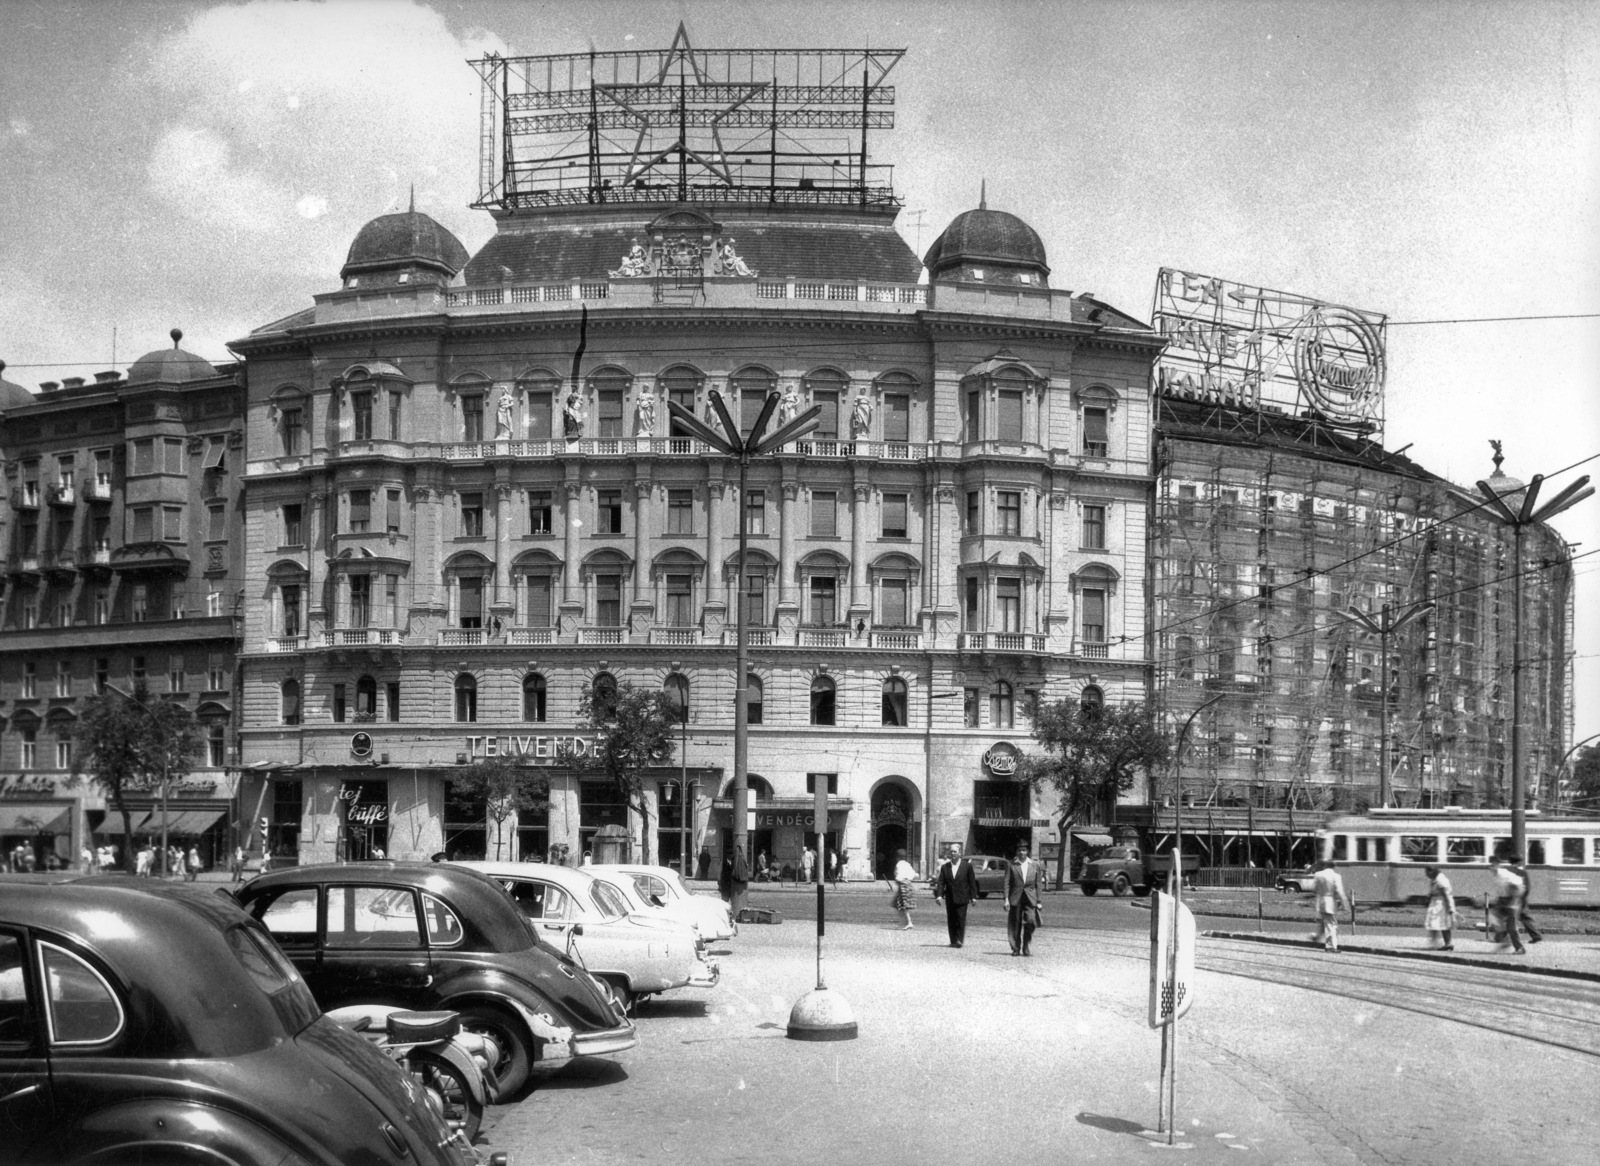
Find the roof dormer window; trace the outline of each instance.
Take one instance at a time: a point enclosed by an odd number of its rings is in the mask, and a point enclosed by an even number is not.
[[[981,281],[985,279],[985,270],[981,268],[971,268],[971,276],[974,280]]]

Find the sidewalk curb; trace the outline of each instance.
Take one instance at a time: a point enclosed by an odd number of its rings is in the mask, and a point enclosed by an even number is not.
[[[1441,954],[1436,951],[1396,949],[1344,943],[1340,945],[1339,952],[1369,954],[1432,962],[1441,962],[1593,983],[1600,983],[1600,974],[1564,968],[1546,968],[1499,961],[1471,955]],[[1308,940],[1258,934],[1207,930],[1199,933],[1208,938],[1219,938],[1262,943],[1272,945],[1316,949],[1318,945]]]

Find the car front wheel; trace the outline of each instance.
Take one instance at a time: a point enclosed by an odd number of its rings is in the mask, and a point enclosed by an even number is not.
[[[531,1036],[505,1012],[491,1005],[473,1004],[459,1009],[463,1029],[469,1032],[486,1035],[502,1050],[499,1063],[494,1069],[501,1101],[505,1100],[522,1088],[528,1078],[535,1055]]]
[[[1119,897],[1128,895],[1131,889],[1131,885],[1126,876],[1117,875],[1112,885],[1112,890],[1113,894]]]

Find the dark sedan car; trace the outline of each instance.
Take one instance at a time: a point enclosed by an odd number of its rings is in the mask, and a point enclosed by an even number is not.
[[[342,865],[315,865],[270,872],[247,883],[237,894],[248,912],[264,924],[297,967],[324,1009],[356,1004],[378,1004],[418,1010],[447,1009],[461,1013],[464,1028],[490,1036],[503,1051],[496,1073],[501,1096],[513,1094],[526,1082],[533,1061],[549,1055],[596,1055],[622,1051],[637,1044],[635,1031],[607,990],[563,953],[543,944],[500,884],[472,870],[436,864],[379,862]]]
[[[159,1162],[462,1165],[473,1160],[403,1072],[363,1040],[323,1016],[307,987],[267,934],[232,902],[198,889],[124,878],[52,884],[0,880],[0,1161],[41,1164]]]

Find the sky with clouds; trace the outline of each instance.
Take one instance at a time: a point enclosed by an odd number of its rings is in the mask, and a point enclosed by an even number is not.
[[[1600,453],[1600,4],[1495,0],[1276,3],[1164,0],[781,3],[492,0],[254,0],[238,3],[0,1],[0,353],[8,378],[27,385],[112,367],[113,329],[121,367],[183,327],[186,347],[219,362],[229,341],[333,288],[348,244],[364,221],[415,200],[475,250],[493,231],[488,214],[467,209],[477,192],[478,76],[466,62],[487,52],[534,54],[665,46],[680,20],[704,47],[889,46],[908,50],[895,72],[897,128],[873,143],[874,160],[894,163],[903,235],[921,252],[986,179],[990,205],[1019,214],[1043,235],[1055,286],[1090,292],[1147,318],[1157,269],[1163,264],[1348,303],[1390,315],[1387,445],[1462,483],[1489,472],[1487,438],[1503,439],[1510,473],[1553,472]],[[1557,522],[1578,548],[1579,593],[1578,734],[1600,733],[1600,498]],[[1482,322],[1484,317],[1582,316],[1586,318]]]

